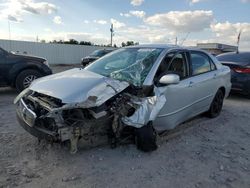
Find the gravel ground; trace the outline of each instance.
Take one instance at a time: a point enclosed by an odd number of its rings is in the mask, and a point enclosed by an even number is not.
[[[159,144],[158,150],[151,153],[144,153],[137,150],[134,145],[121,146],[113,150],[108,146],[99,147],[87,150],[81,150],[72,156],[67,149],[57,144],[51,145],[44,143],[38,143],[37,139],[33,137],[19,126],[16,120],[13,101],[17,93],[12,89],[3,87],[0,91],[0,187],[95,187],[178,187],[182,188],[205,187],[222,187],[249,188],[250,186],[250,100],[242,98],[241,96],[230,96],[225,102],[222,113],[217,119],[211,119],[201,116],[194,119],[186,123],[171,137],[165,136]],[[68,67],[53,67],[55,73],[70,68]]]

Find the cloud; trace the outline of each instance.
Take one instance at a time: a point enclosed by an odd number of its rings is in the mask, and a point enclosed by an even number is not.
[[[114,41],[120,41],[120,42],[124,41],[131,40],[142,43],[170,43],[170,40],[174,37],[172,32],[170,32],[164,28],[156,28],[148,26],[142,25],[140,25],[136,27],[127,27],[119,30],[118,29],[114,38]]]
[[[120,13],[120,16],[129,17],[130,17],[132,16],[128,13]]]
[[[119,29],[124,27],[127,25],[125,23],[117,21],[116,19],[111,18],[110,22],[113,24],[114,28]]]
[[[130,11],[129,13],[134,16],[139,17],[137,18],[141,18],[145,17],[146,13],[143,11]]]
[[[105,20],[94,20],[94,24],[95,23],[103,25],[107,24],[107,21]]]
[[[130,4],[134,6],[139,6],[145,1],[143,0],[131,0]]]
[[[22,22],[23,20],[22,19],[15,16],[9,15],[8,14],[8,18],[7,16],[8,20],[15,22]]]
[[[249,3],[250,1],[250,0],[240,0],[244,3]]]
[[[250,49],[250,23],[245,22],[243,23],[233,23],[227,22],[219,23],[221,22],[213,24],[212,23],[211,28],[212,32],[214,32],[216,36],[216,41],[223,42],[223,43],[232,44],[236,45],[238,35],[241,29],[241,47],[245,49]]]
[[[49,32],[53,31],[49,28],[44,28],[44,31]]]
[[[19,0],[20,4],[21,2],[22,8],[22,9],[28,12],[35,14],[51,14],[53,12],[57,11],[57,7],[53,4],[46,2],[40,2],[36,3],[32,1],[34,0]]]
[[[209,28],[213,20],[213,12],[211,11],[198,10],[194,11],[171,11],[167,13],[160,14],[156,14],[152,16],[148,17],[144,20],[145,23],[153,26],[157,26],[168,29],[173,31],[182,33],[203,31],[204,29]]]
[[[63,23],[61,17],[59,16],[55,16],[53,19],[53,21],[54,23],[59,25]]]
[[[198,3],[205,0],[188,0],[190,1],[190,4],[192,4]]]
[[[22,17],[23,15],[28,13],[33,14],[39,14],[37,15],[44,14],[50,14],[57,11],[58,8],[54,4],[46,2],[35,2],[32,0],[6,0],[6,2],[1,4],[3,8],[1,11],[0,16],[0,18],[5,19],[9,19],[10,21],[19,22],[23,20]]]
[[[144,11],[135,10],[131,10],[131,11],[128,12],[130,13],[120,13],[120,16],[129,17],[134,16],[140,18],[144,18],[146,14]]]
[[[89,20],[85,20],[83,21],[85,24],[89,24]]]

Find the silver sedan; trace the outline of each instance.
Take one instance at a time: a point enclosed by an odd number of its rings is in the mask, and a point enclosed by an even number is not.
[[[157,149],[156,140],[157,133],[175,128],[179,124],[197,115],[205,112],[211,118],[217,117],[221,112],[224,98],[228,96],[231,88],[230,75],[230,69],[219,62],[211,55],[201,50],[165,45],[140,45],[117,50],[101,58],[83,69],[73,69],[39,79],[33,82],[31,86],[20,94],[15,100],[17,108],[17,115],[20,125],[33,135],[41,139],[47,139],[58,142],[70,141],[71,152],[76,152],[79,140],[86,140],[93,144],[100,137],[104,135],[112,146],[115,146],[127,137],[134,139],[139,150],[150,151]]]

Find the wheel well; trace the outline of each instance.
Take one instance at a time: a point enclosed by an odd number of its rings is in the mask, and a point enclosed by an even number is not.
[[[25,67],[21,69],[18,71],[17,72],[15,75],[14,79],[12,80],[12,84],[10,84],[14,87],[15,87],[16,81],[17,76],[22,72],[26,70],[35,70],[42,74],[41,69],[40,71],[38,67],[32,67],[34,66],[30,67]]]
[[[218,89],[222,91],[224,96],[225,96],[225,91],[226,93],[225,87],[221,87]]]

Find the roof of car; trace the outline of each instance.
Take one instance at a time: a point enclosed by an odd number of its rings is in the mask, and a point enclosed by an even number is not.
[[[250,54],[250,52],[237,52],[239,53],[235,52],[226,52],[228,53],[219,54],[218,56],[232,55],[243,54]]]

